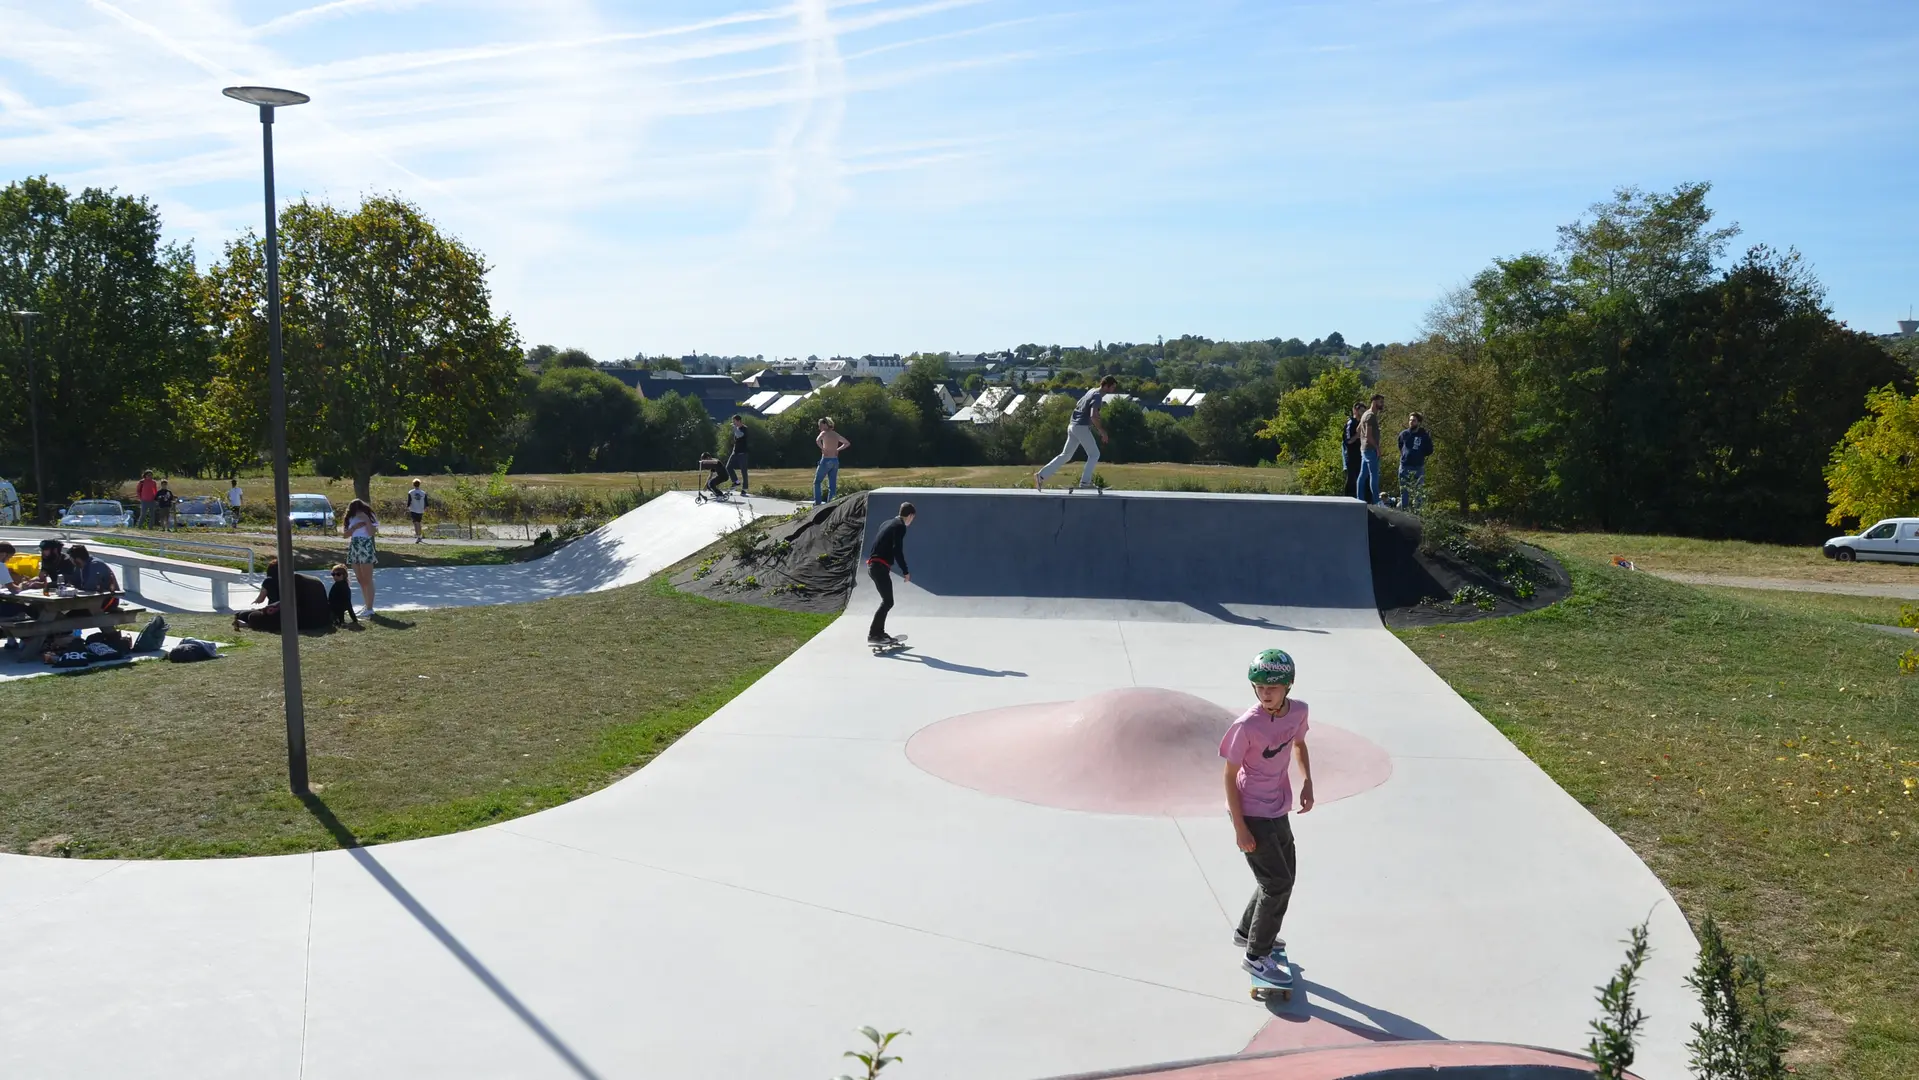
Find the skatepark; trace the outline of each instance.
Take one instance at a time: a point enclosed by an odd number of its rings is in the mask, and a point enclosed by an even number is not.
[[[463,834],[316,854],[230,860],[122,862],[0,856],[0,1051],[9,1076],[830,1076],[859,1025],[911,1029],[900,1077],[1049,1077],[1274,1051],[1439,1039],[1579,1050],[1630,927],[1649,920],[1652,946],[1638,1001],[1649,1016],[1634,1072],[1651,1080],[1684,1077],[1693,935],[1669,894],[1633,853],[1382,627],[1374,604],[1365,507],[1353,500],[1220,495],[884,489],[869,494],[868,537],[904,498],[919,507],[891,628],[911,636],[907,652],[876,658],[863,645],[873,590],[860,581],[843,616],[639,772],[575,803]],[[1246,660],[1272,646],[1298,660],[1297,697],[1311,704],[1319,806],[1295,819],[1300,875],[1284,931],[1300,979],[1291,1003],[1252,1003],[1230,934],[1252,883],[1218,799],[1217,732],[1249,703]],[[435,578],[380,578],[381,605],[526,601],[642,580],[734,527],[691,499],[659,499],[650,516],[536,562]]]

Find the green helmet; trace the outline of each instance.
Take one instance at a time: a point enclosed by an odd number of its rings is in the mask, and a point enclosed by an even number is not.
[[[1249,681],[1259,685],[1292,685],[1295,677],[1295,664],[1289,654],[1279,649],[1265,649],[1253,660],[1249,668]]]

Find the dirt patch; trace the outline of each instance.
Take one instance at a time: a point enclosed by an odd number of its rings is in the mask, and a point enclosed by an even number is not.
[[[681,570],[671,577],[675,588],[713,599],[812,613],[831,613],[843,610],[854,583],[866,523],[867,497],[863,491],[774,523],[753,523],[731,534],[695,564]]]
[[[1571,585],[1566,570],[1547,552],[1523,543],[1504,544],[1496,537],[1477,550],[1466,544],[1436,545],[1420,517],[1374,505],[1369,516],[1369,549],[1376,602],[1387,627],[1406,628],[1468,622],[1545,608],[1571,595]]]

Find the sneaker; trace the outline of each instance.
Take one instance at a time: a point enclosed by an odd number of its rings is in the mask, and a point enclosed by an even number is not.
[[[371,605],[367,605],[357,611],[357,615],[363,618],[370,617],[374,614],[375,608]]]
[[[1280,985],[1290,985],[1292,978],[1290,968],[1269,956],[1255,959],[1247,956],[1242,962],[1242,968],[1255,978]]]

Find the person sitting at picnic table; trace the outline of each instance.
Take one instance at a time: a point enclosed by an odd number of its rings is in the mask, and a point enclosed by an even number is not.
[[[71,581],[73,566],[68,556],[63,553],[61,541],[45,538],[40,545],[40,574],[27,582],[29,587],[48,587]]]
[[[120,588],[112,569],[104,563],[94,560],[86,546],[77,544],[67,550],[73,568],[69,580],[79,591],[87,593],[118,593]],[[99,610],[110,611],[119,606],[119,598],[115,596],[108,600]]]
[[[0,565],[5,565],[7,581],[0,583],[0,594],[18,593],[29,579],[11,566],[11,562],[17,555],[16,549],[10,542],[0,541]],[[30,614],[30,610],[23,605],[0,601],[0,618],[13,618]]]

